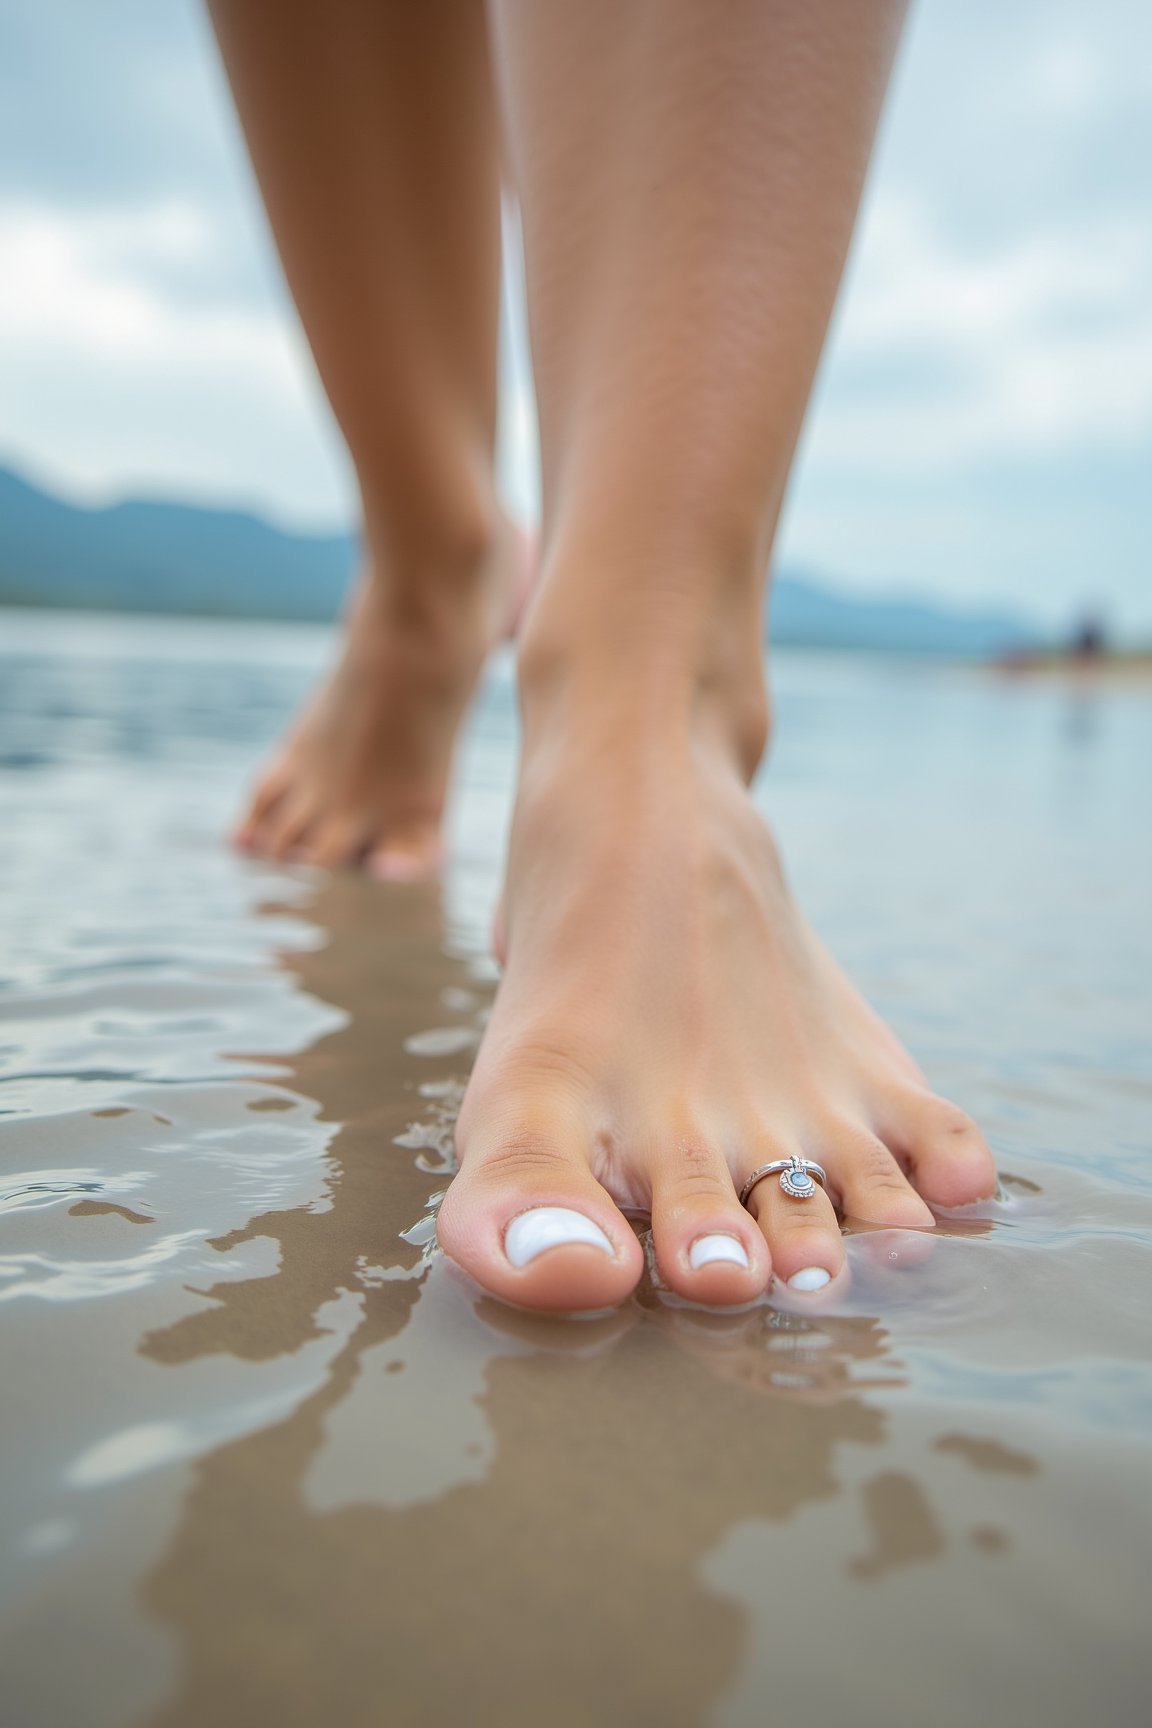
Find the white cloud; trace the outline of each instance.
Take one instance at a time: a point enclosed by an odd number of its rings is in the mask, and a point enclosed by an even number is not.
[[[299,520],[349,518],[352,497],[302,338],[292,318],[270,299],[254,303],[173,293],[170,274],[210,264],[218,236],[208,216],[190,204],[166,203],[62,215],[51,208],[9,203],[0,207],[0,443],[49,479],[91,496],[121,491],[126,486],[252,502]]]
[[[913,471],[1137,445],[1152,433],[1152,228],[1136,219],[1090,217],[1056,232],[1022,233],[996,248],[977,253],[948,244],[918,203],[907,197],[880,196],[869,216],[827,371],[822,405],[813,440],[814,459],[836,464],[908,463]]]
[[[285,321],[270,306],[254,310],[209,304],[182,303],[149,280],[148,265],[180,266],[204,256],[211,244],[211,225],[192,207],[166,204],[121,212],[61,216],[35,207],[0,208],[0,340],[6,355],[83,358],[146,373],[159,364],[176,372],[241,369],[260,390],[283,396],[298,362]]]
[[[1109,69],[1095,49],[1094,44],[1082,34],[1058,37],[1044,45],[1035,58],[1028,81],[1032,98],[1037,106],[1063,119],[1082,120],[1094,111],[1106,97],[1109,84]]]
[[[784,555],[812,561],[846,583],[883,584],[892,576],[941,594],[993,593],[1052,608],[1075,605],[1088,569],[1124,615],[1152,629],[1146,468],[1152,467],[1152,234],[1144,167],[1152,140],[1152,12],[1143,0],[1020,0],[1013,7],[945,5],[916,8],[876,160],[875,183],[790,510]],[[202,11],[189,0],[107,0],[97,22],[80,0],[32,8],[1,62],[0,173],[0,456],[63,490],[98,496],[143,492],[251,504],[300,524],[351,519],[355,491],[305,345],[276,281],[266,234]],[[535,498],[534,426],[520,311],[513,304],[505,321],[512,338],[500,456],[505,488],[523,508]]]

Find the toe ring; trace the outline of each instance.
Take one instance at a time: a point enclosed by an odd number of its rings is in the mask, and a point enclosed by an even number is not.
[[[800,1200],[807,1199],[815,1193],[817,1181],[822,1188],[827,1186],[827,1172],[818,1162],[798,1156],[773,1160],[755,1169],[745,1181],[739,1195],[740,1204],[745,1207],[752,1192],[760,1181],[773,1174],[780,1173],[780,1188],[790,1198]]]

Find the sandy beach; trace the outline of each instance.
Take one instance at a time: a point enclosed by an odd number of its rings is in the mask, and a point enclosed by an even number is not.
[[[814,921],[946,1094],[982,1121],[1004,1173],[1001,1198],[926,1235],[854,1229],[849,1292],[834,1306],[773,1296],[736,1315],[696,1311],[647,1280],[627,1308],[591,1321],[547,1321],[483,1299],[435,1250],[435,1200],[451,1176],[451,1122],[497,981],[486,942],[508,808],[515,734],[508,666],[494,667],[465,746],[443,892],[243,863],[220,843],[242,785],[327,649],[324,631],[9,616],[0,621],[0,779],[8,840],[0,866],[4,1437],[1,1715],[20,1728],[254,1728],[258,1724],[596,1728],[826,1728],[829,1722],[1124,1728],[1147,1717],[1152,1389],[1152,1071],[1149,1064],[1152,701],[1146,688],[996,680],[960,667],[798,654],[777,657],[780,744],[759,786]]]

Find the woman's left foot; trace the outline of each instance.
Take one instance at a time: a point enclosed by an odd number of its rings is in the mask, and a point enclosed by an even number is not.
[[[456,739],[487,656],[496,642],[513,634],[531,582],[532,550],[524,530],[501,513],[491,538],[476,536],[449,554],[414,561],[371,556],[350,605],[339,662],[302,711],[262,775],[233,838],[239,847],[256,855],[330,867],[355,865],[392,881],[434,876],[440,864],[442,819]]]

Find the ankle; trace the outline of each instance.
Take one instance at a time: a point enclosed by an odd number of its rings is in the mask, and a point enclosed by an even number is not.
[[[490,647],[507,606],[505,556],[513,529],[493,494],[459,499],[436,516],[387,510],[365,499],[363,535],[364,551],[363,575],[352,601],[350,623],[355,633],[370,643],[407,642],[454,658],[459,651],[467,657]]]
[[[599,607],[588,583],[573,606],[559,586],[544,584],[529,609],[519,640],[517,674],[525,752],[554,738],[579,735],[592,742],[601,737],[607,748],[622,748],[630,740],[717,746],[745,781],[750,781],[768,745],[771,727],[770,701],[766,683],[759,596],[751,592],[712,619],[675,618],[659,608],[646,617],[639,598],[635,608]]]
[[[371,581],[381,594],[394,596],[399,604],[418,603],[428,589],[464,594],[480,584],[498,546],[505,522],[490,474],[481,463],[460,463],[438,475],[434,484],[393,476],[389,485],[375,484],[370,476],[360,475],[363,533]]]

